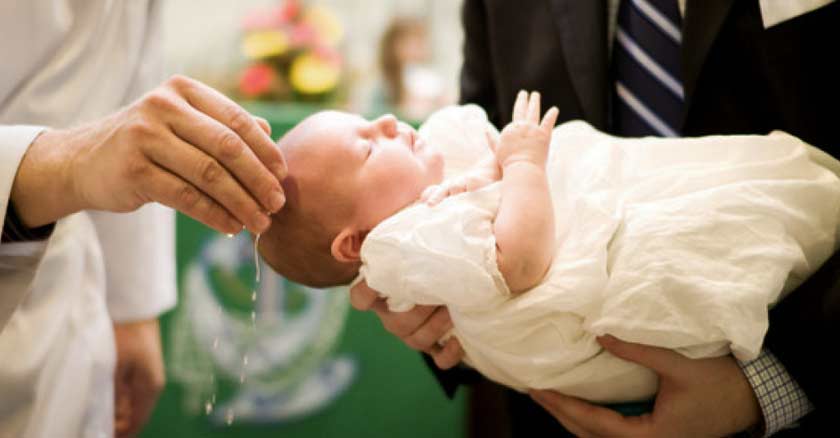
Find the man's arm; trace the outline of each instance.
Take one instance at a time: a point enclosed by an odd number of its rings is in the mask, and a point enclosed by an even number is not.
[[[545,167],[552,130],[557,116],[556,108],[550,109],[540,123],[540,98],[538,93],[532,93],[530,99],[524,91],[518,95],[513,114],[513,122],[503,130],[496,152],[497,158],[502,168],[502,195],[498,213],[493,225],[497,249],[497,264],[511,292],[520,292],[531,288],[543,278],[551,263],[555,242],[553,205],[549,190]]]

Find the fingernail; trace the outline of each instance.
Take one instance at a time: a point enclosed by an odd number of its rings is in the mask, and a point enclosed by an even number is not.
[[[287,170],[286,166],[282,165],[275,165],[273,169],[274,175],[278,177],[278,179],[282,181],[282,180],[286,178],[287,174]]]
[[[282,192],[278,191],[274,191],[270,196],[270,201],[269,199],[270,207],[272,212],[277,212],[282,208],[285,203],[285,198]]]
[[[243,225],[238,222],[238,221],[233,220],[229,220],[226,226],[227,236],[232,237],[237,234],[243,229]]]
[[[258,213],[255,217],[255,223],[256,229],[254,230],[259,233],[264,232],[269,227],[271,222],[268,216],[262,213]]]

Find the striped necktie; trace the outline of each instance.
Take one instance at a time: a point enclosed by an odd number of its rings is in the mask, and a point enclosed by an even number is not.
[[[680,64],[680,49],[682,37],[681,15],[676,0],[622,0],[619,8],[613,55],[613,65],[615,77],[614,124],[614,132],[619,135],[633,137],[650,135],[672,137],[678,136],[682,117],[684,100]]]

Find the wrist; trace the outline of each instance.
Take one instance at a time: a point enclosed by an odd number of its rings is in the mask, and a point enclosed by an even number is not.
[[[28,148],[22,159],[17,171],[10,195],[10,202],[14,203],[18,217],[26,227],[34,228],[49,224],[65,216],[81,210],[75,191],[70,169],[72,153],[63,142],[65,131],[47,130],[38,135]]]
[[[509,158],[501,163],[502,173],[521,170],[525,171],[545,173],[545,163],[538,163],[532,160],[525,158]]]

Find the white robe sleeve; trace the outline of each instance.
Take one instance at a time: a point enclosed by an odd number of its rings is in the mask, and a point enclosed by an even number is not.
[[[47,240],[42,241],[0,244],[0,332],[30,288],[38,265],[46,249]],[[12,186],[20,163],[30,144],[44,128],[32,126],[0,126],[0,228],[4,222]]]
[[[103,212],[89,212],[101,244],[106,273],[107,304],[112,320],[119,322],[127,322],[153,318],[174,307],[176,302],[175,255],[175,215],[173,210],[157,204],[149,204],[132,213],[122,214]]]
[[[445,199],[442,203],[434,207],[418,204],[391,217],[374,228],[366,238],[361,251],[363,265],[360,271],[369,286],[386,296],[391,311],[407,311],[415,305],[445,305],[456,310],[478,310],[492,307],[509,296],[509,291],[497,266],[495,240],[492,227],[500,196],[498,184],[493,184],[475,192],[466,193]]]

